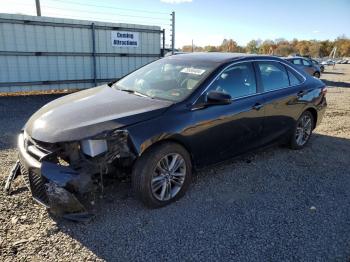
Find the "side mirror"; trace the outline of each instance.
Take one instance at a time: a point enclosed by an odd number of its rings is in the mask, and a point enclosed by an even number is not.
[[[230,95],[224,92],[220,91],[213,91],[215,90],[211,91],[207,94],[207,105],[222,105],[229,104],[232,102],[231,97]]]

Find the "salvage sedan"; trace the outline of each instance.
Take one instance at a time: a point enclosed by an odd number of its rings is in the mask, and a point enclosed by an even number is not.
[[[287,143],[294,149],[301,149],[307,144],[316,125],[320,123],[326,108],[326,87],[323,82],[310,76],[287,61],[276,57],[241,54],[209,53],[192,53],[167,57],[151,63],[115,82],[62,97],[49,103],[36,112],[27,122],[18,138],[19,160],[9,176],[6,186],[8,192],[12,179],[21,174],[36,201],[65,216],[78,215],[86,211],[80,200],[84,194],[103,187],[103,179],[107,176],[117,176],[125,173],[130,175],[134,190],[139,199],[149,207],[161,207],[179,199],[189,187],[193,170],[197,169],[276,142]]]

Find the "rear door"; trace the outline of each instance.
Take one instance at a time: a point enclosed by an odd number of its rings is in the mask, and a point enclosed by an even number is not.
[[[295,121],[303,107],[298,101],[299,96],[302,95],[302,77],[292,69],[277,61],[260,61],[255,64],[259,81],[263,89],[263,95],[265,112],[264,125],[262,140],[264,144],[269,143],[274,140],[277,139],[293,128]]]
[[[313,75],[315,71],[313,66],[311,62],[305,59],[302,59],[302,64],[303,62],[304,69],[308,74]]]

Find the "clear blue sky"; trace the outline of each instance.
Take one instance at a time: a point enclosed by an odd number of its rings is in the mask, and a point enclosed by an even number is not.
[[[75,16],[79,19],[91,19],[121,21],[125,22],[159,24],[163,26],[170,23],[168,15],[173,9],[176,13],[176,46],[180,47],[185,44],[190,44],[192,39],[196,45],[219,45],[224,38],[232,38],[242,45],[253,39],[269,39],[284,38],[290,40],[294,38],[301,39],[316,39],[320,40],[333,39],[344,34],[350,38],[350,0],[290,0],[286,1],[280,0],[211,0],[102,0],[41,0],[43,15],[69,17]],[[34,0],[0,0],[0,12],[35,14]],[[147,13],[108,8],[106,6],[118,8],[135,9],[154,12],[164,12],[164,14]],[[136,16],[148,16],[153,19],[140,18]],[[136,17],[128,17],[132,14]]]

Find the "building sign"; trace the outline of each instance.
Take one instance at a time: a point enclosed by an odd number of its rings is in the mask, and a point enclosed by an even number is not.
[[[117,47],[138,47],[139,43],[139,34],[138,32],[118,31],[112,31],[111,34],[112,46]]]

